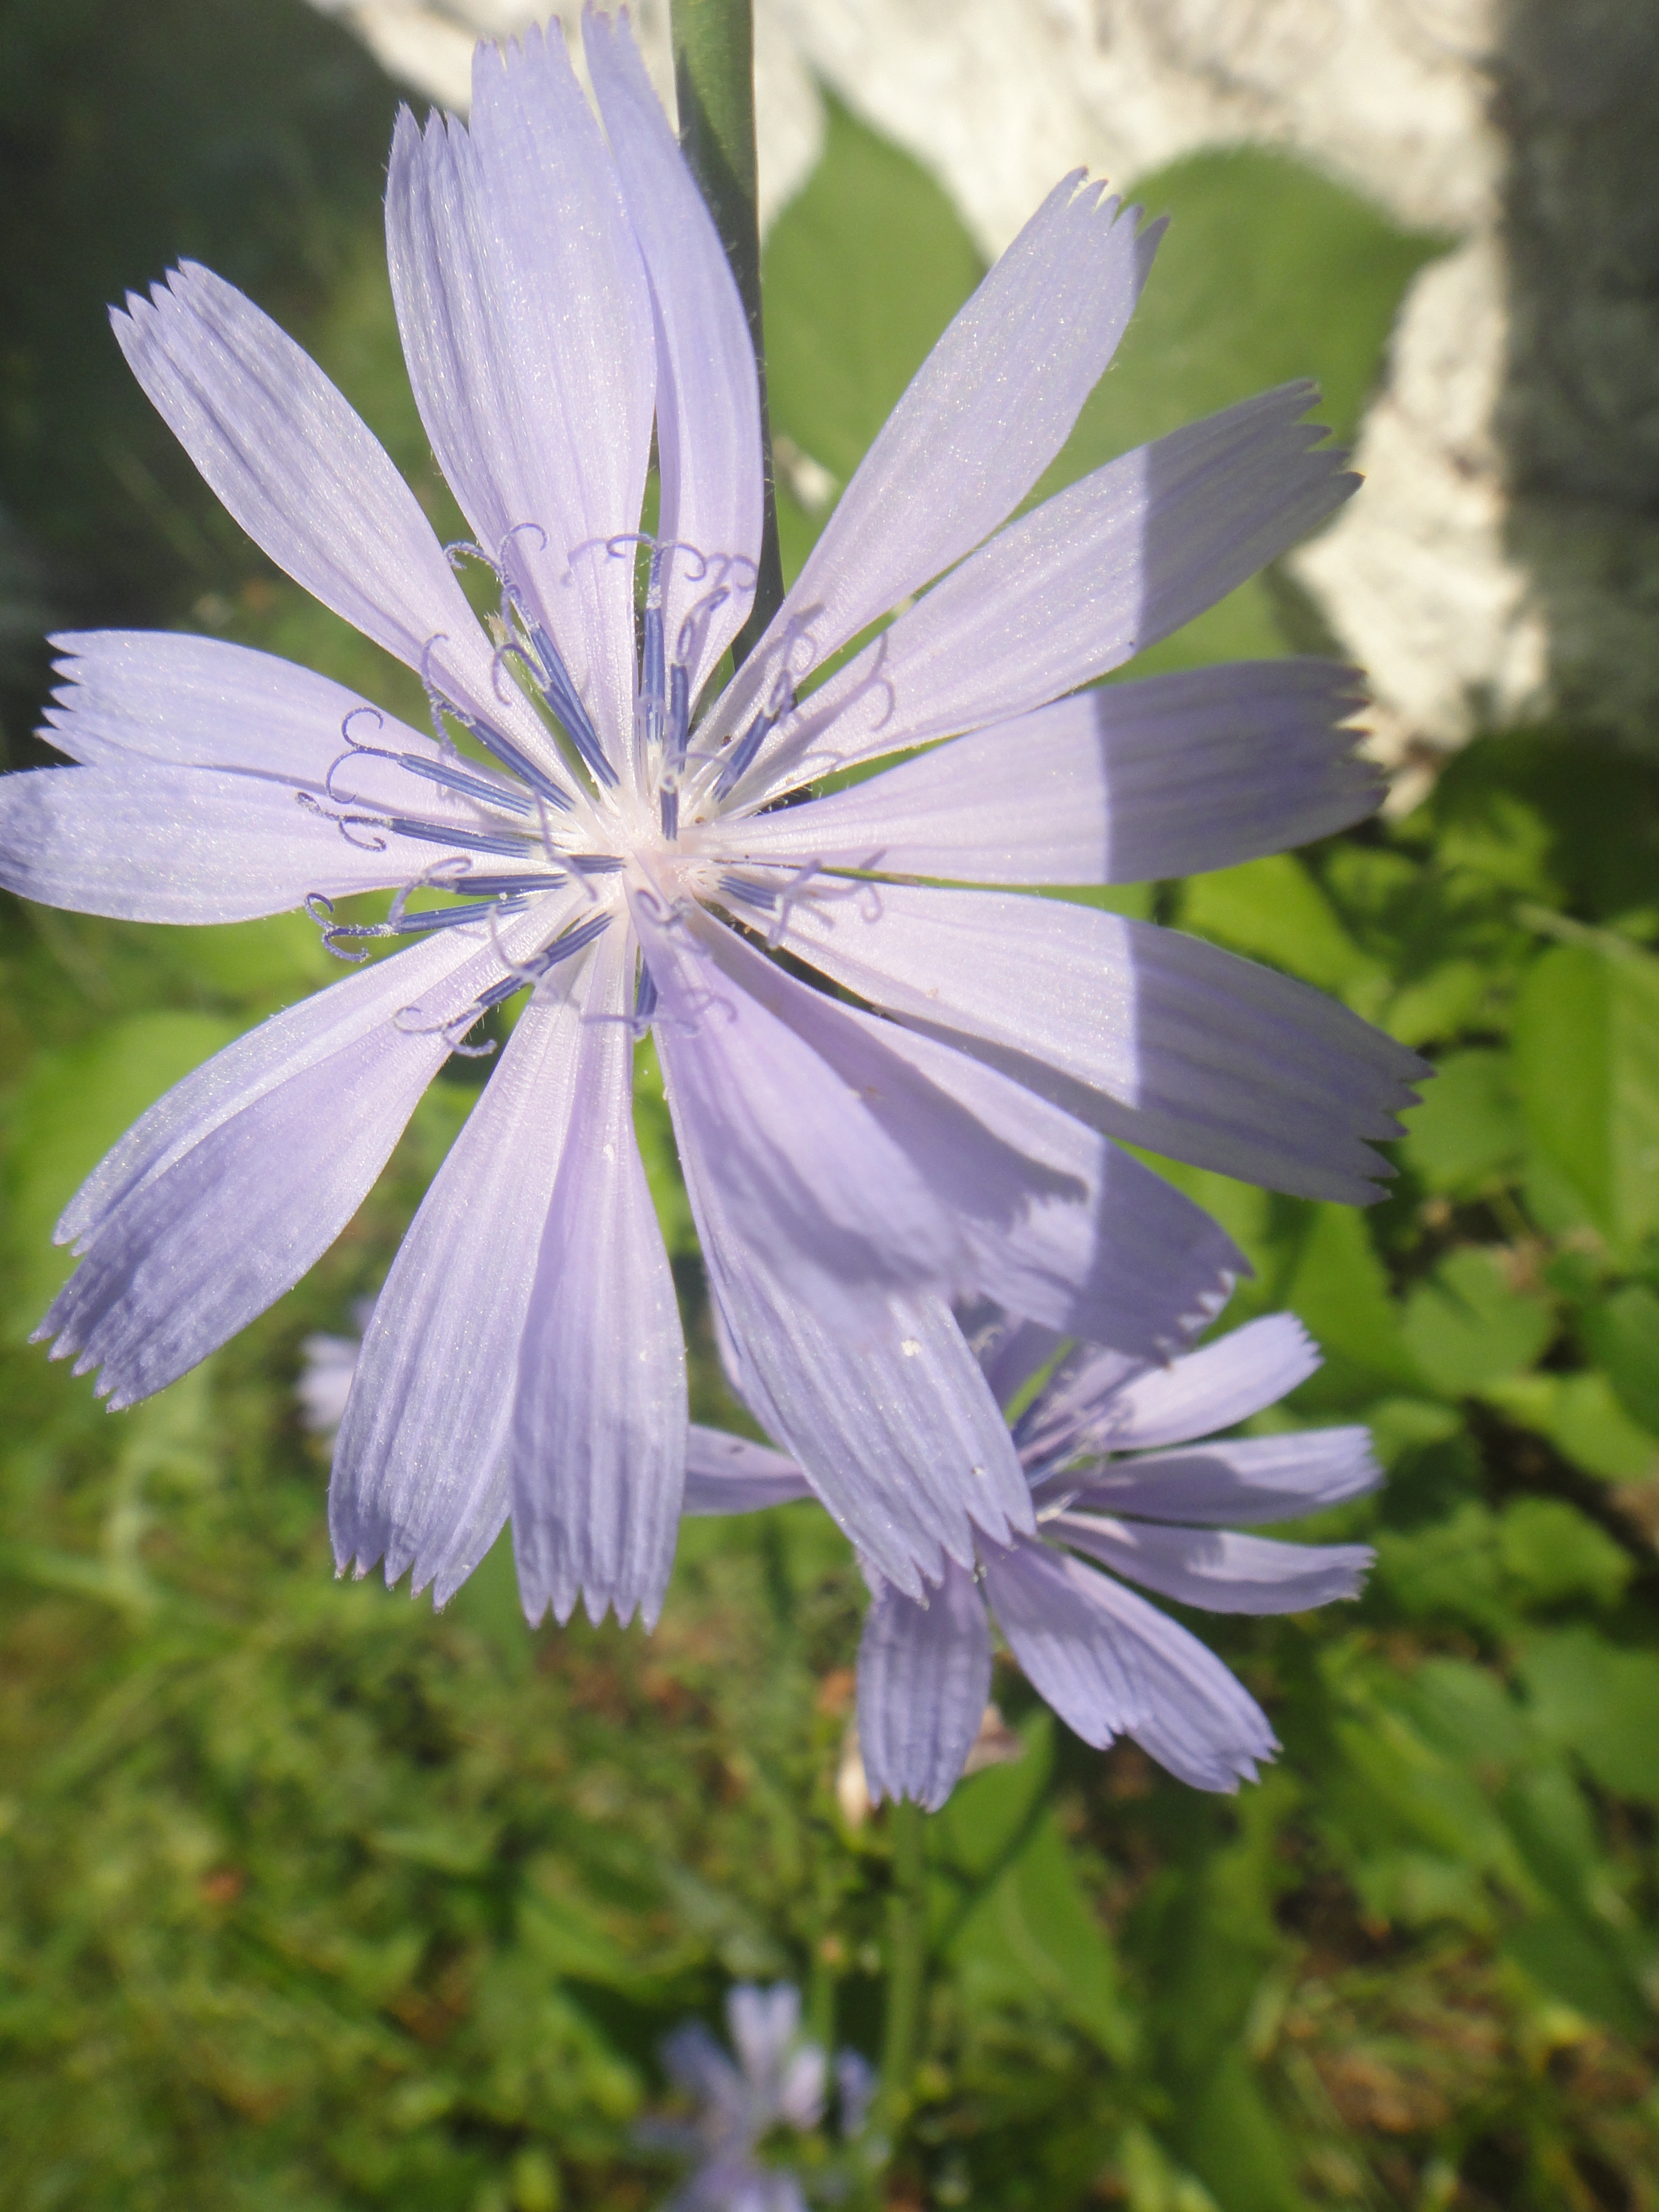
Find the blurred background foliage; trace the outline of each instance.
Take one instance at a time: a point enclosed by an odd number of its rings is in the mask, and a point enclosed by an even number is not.
[[[997,1691],[1024,1755],[969,1778],[929,1832],[933,1969],[917,2120],[886,2189],[888,2205],[1238,2212],[1345,2207],[1638,2212],[1659,2205],[1659,1904],[1653,1850],[1659,1787],[1659,781],[1578,731],[1483,738],[1409,811],[1304,853],[1112,898],[1313,981],[1440,1063],[1386,1200],[1365,1216],[1168,1170],[1227,1223],[1255,1264],[1226,1322],[1288,1303],[1328,1354],[1282,1420],[1367,1419],[1390,1472],[1386,1491],[1318,1524],[1380,1553],[1362,1602],[1299,1619],[1201,1623],[1272,1711],[1285,1756],[1235,1802],[1191,1794],[1130,1749],[1088,1753],[999,1664]],[[823,2038],[877,2050],[888,1848],[880,1817],[850,1826],[838,1796],[861,1587],[845,1547],[808,1509],[689,1528],[659,1633],[524,1629],[504,1543],[446,1613],[330,1574],[323,1450],[300,1429],[291,1389],[307,1334],[349,1325],[477,1092],[472,1063],[434,1086],[375,1196],[315,1273],[251,1331],[153,1402],[116,1419],[24,1340],[64,1267],[49,1229],[78,1180],[141,1107],[231,1036],[337,973],[303,918],[192,933],[101,923],[7,902],[0,923],[5,1275],[0,1459],[0,2172],[19,2212],[644,2209],[671,2186],[629,2132],[662,2090],[658,2039],[739,1977],[798,1980]],[[453,521],[401,374],[379,239],[379,191],[395,94],[355,46],[289,0],[8,0],[0,9],[0,698],[12,766],[34,763],[49,623],[203,627],[307,660],[408,709],[410,679],[267,568],[220,514],[125,377],[101,310],[183,253],[209,258],[295,329],[368,415],[446,530]],[[1407,276],[1435,248],[1282,158],[1246,151],[1191,160],[1137,188],[1176,220],[1142,311],[1048,488],[1146,437],[1293,374],[1318,376],[1335,429],[1352,428]],[[908,160],[834,112],[822,165],[770,237],[765,283],[790,567],[980,266],[947,200]],[[1318,647],[1304,603],[1271,573],[1149,656],[1159,665]],[[661,1102],[641,1054],[639,1123],[686,1304],[701,1415],[728,1419]]]

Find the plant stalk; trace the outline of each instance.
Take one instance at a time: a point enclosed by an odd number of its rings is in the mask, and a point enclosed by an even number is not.
[[[888,1968],[880,2091],[884,2128],[890,2142],[895,2142],[911,2107],[925,1994],[927,1948],[925,1813],[910,1801],[897,1801],[890,1807],[892,1847],[892,1883],[889,1903]]]
[[[761,290],[754,104],[752,0],[671,0],[671,21],[681,148],[708,204],[735,278],[748,321],[759,381],[764,505],[757,581],[751,614],[733,645],[734,664],[740,664],[769,623],[783,597],[766,376]]]

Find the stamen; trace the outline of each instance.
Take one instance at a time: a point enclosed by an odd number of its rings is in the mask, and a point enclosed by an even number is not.
[[[732,596],[734,590],[752,589],[758,580],[758,565],[748,556],[727,554],[702,557],[701,572],[687,580],[698,583],[712,572],[717,572],[712,589],[693,603],[683,620],[675,646],[675,659],[688,668],[700,653],[702,641],[717,609]]]
[[[669,693],[667,722],[665,734],[663,773],[659,787],[661,819],[665,836],[672,841],[677,837],[678,821],[678,779],[684,766],[689,720],[689,669],[678,660],[669,669]]]
[[[425,641],[419,675],[427,696],[434,732],[445,753],[453,760],[456,750],[443,721],[444,715],[448,714],[484,750],[548,803],[567,812],[574,804],[568,792],[529,759],[520,748],[478,716],[458,705],[441,690],[430,672],[430,658],[436,645],[446,641],[446,634],[437,633]],[[496,653],[494,664],[499,664],[501,652]]]
[[[554,642],[544,626],[529,613],[514,586],[506,585],[503,599],[525,630],[535,665],[532,672],[544,698],[597,781],[608,789],[619,781]]]
[[[367,951],[352,951],[337,940],[357,941],[432,933],[451,927],[521,912],[526,902],[522,897],[471,902],[458,907],[431,909],[411,915],[403,908],[407,890],[400,894],[386,919],[379,923],[358,924],[332,921],[333,902],[324,895],[313,892],[306,901],[307,914],[321,927],[323,945],[332,956],[358,964],[368,957]]]
[[[689,690],[689,670],[683,661],[677,660],[669,671],[669,702],[665,756],[676,770],[683,766],[685,758],[690,714]]]
[[[712,795],[717,803],[727,797],[750,767],[768,736],[795,704],[793,684],[787,674],[781,676],[768,705],[759,712],[741,739],[723,757]]]
[[[528,815],[532,810],[531,801],[501,781],[452,767],[447,763],[432,762],[414,755],[387,755],[412,775],[488,805],[499,807],[518,815]]]
[[[537,982],[556,967],[583,950],[607,929],[613,916],[608,911],[572,927],[526,963],[516,963],[500,953],[508,974],[478,994],[477,1005],[484,1011],[505,1000],[526,985]]]
[[[436,826],[405,817],[364,817],[356,818],[375,821],[378,825],[419,842],[444,845],[512,858],[524,857],[534,849],[532,840],[510,833],[494,835],[448,826]]]
[[[648,752],[662,743],[665,700],[663,613],[663,548],[653,545],[650,562],[646,602],[642,616],[641,668],[639,700],[641,737]]]
[[[459,571],[465,559],[472,559],[489,568],[499,581],[501,573],[500,564],[482,546],[472,541],[459,540],[444,544],[443,550],[451,566]],[[540,526],[517,526],[520,527]]]
[[[613,915],[607,912],[574,926],[558,938],[537,957],[536,967],[538,974],[544,974],[584,949],[610,927]]]
[[[361,851],[382,852],[387,848],[385,837],[358,838],[351,834],[353,827],[372,828],[389,826],[380,817],[362,814],[336,813],[326,807],[311,793],[301,790],[295,793],[297,802],[307,810],[337,824],[345,841]]]
[[[776,893],[769,886],[751,883],[731,873],[725,873],[719,878],[717,888],[720,896],[770,915],[776,903]]]
[[[649,1024],[658,1002],[658,992],[654,979],[647,964],[641,957],[637,980],[633,1022],[636,1036],[642,1035]]]
[[[612,916],[608,913],[580,924],[556,939],[531,962],[521,965],[506,960],[509,973],[479,994],[462,1012],[439,1024],[425,1023],[416,1019],[421,1009],[412,1005],[400,1009],[393,1015],[393,1025],[405,1035],[441,1036],[450,1051],[471,1058],[491,1056],[498,1048],[494,1039],[472,1047],[464,1042],[466,1034],[480,1018],[526,985],[534,982],[592,943],[609,926]],[[492,920],[498,908],[486,908],[486,919]]]
[[[465,875],[464,888],[483,897],[514,897],[562,887],[568,880],[564,870],[551,870],[520,875]],[[461,880],[453,884],[442,887],[458,890],[464,887]]]
[[[793,872],[776,894],[776,915],[768,933],[768,944],[773,950],[780,946],[788,927],[793,906],[810,895],[809,887],[821,871],[821,863],[815,858],[804,862]],[[832,898],[843,894],[830,893]]]

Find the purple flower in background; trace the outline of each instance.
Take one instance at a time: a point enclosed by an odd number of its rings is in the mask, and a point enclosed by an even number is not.
[[[1224,1236],[1112,1137],[1308,1195],[1363,1200],[1420,1062],[1316,992],[1176,933],[997,885],[1106,884],[1215,867],[1329,831],[1370,810],[1378,787],[1353,753],[1352,672],[1292,660],[1079,690],[1226,592],[1331,512],[1353,483],[1303,416],[1311,387],[1274,392],[1123,457],[1012,523],[1112,356],[1157,240],[1079,174],[1059,185],[945,334],[858,471],[766,638],[722,691],[711,681],[751,605],[763,504],[757,377],[742,309],[714,232],[623,24],[588,16],[597,121],[555,33],[477,52],[471,123],[398,121],[386,206],[392,290],[422,417],[501,597],[493,630],[477,620],[416,499],[341,394],[258,308],[191,264],[114,318],[133,371],[233,515],[293,578],[419,674],[433,713],[425,735],[325,678],[221,641],[114,631],[64,637],[51,738],[73,761],[0,786],[0,879],[30,898],[139,921],[217,923],[308,906],[347,959],[383,939],[413,942],[245,1036],[152,1108],[94,1173],[58,1224],[82,1261],[40,1330],[120,1407],[167,1384],[254,1317],[316,1261],[362,1202],[426,1085],[489,1009],[528,992],[501,1061],[420,1210],[379,1299],[341,1425],[330,1506],[337,1560],[448,1596],[511,1518],[526,1611],[656,1615],[672,1559],[687,1447],[684,1350],[673,1285],[632,1132],[632,1043],[652,1023],[714,1301],[753,1404],[878,1575],[910,1598],[1035,1526],[1019,1458],[951,1307],[984,1294],[1054,1330],[1152,1359],[1215,1310],[1240,1260]],[[839,794],[775,808],[826,770],[952,738]],[[653,434],[660,470],[658,535],[639,535]],[[333,901],[390,891],[383,921],[337,920]],[[897,606],[901,614],[814,690],[807,678]],[[774,951],[844,988],[813,990]]]
[[[362,1349],[362,1334],[368,1326],[375,1302],[371,1298],[362,1298],[353,1302],[352,1316],[357,1329],[354,1335],[313,1333],[301,1342],[302,1367],[294,1386],[302,1425],[313,1434],[331,1443],[342,1422]]]
[[[779,2129],[809,2135],[823,2118],[828,2072],[825,2052],[801,2037],[799,1992],[781,1983],[767,1989],[741,1984],[727,1993],[726,2020],[737,2065],[703,2023],[691,2022],[673,2032],[662,2048],[670,2077],[702,2107],[695,2123],[652,2122],[641,2133],[645,2142],[697,2157],[696,2169],[671,2201],[670,2212],[805,2212],[805,2201],[797,2179],[787,2167],[763,2164],[757,2154],[766,2137]],[[860,2130],[874,2084],[871,2069],[856,2053],[843,2051],[836,2063],[841,2133],[849,2138]]]
[[[956,1563],[920,1604],[874,1574],[858,1663],[859,1744],[872,1799],[909,1798],[936,1810],[962,1774],[990,1692],[989,1607],[1030,1683],[1080,1737],[1099,1748],[1126,1734],[1178,1778],[1200,1789],[1231,1791],[1278,1749],[1267,1717],[1229,1670],[1190,1633],[1125,1585],[1127,1581],[1210,1613],[1292,1613],[1354,1595],[1373,1554],[1365,1546],[1290,1544],[1236,1533],[1230,1526],[1292,1519],[1370,1490],[1381,1479],[1364,1428],[1345,1427],[1235,1439],[1212,1436],[1264,1409],[1314,1371],[1320,1357],[1293,1316],[1279,1315],[1254,1322],[1202,1348],[1156,1367],[1088,1346],[1066,1352],[1012,1425],[1012,1439],[1034,1498],[1036,1532],[1001,1545],[981,1540],[976,1573]],[[780,1454],[721,1432],[694,1427],[685,1509],[690,1515],[744,1511],[811,1494],[800,1471]],[[992,1314],[974,1334],[988,1383],[1005,1403],[1016,1401],[1060,1348],[1051,1331]]]

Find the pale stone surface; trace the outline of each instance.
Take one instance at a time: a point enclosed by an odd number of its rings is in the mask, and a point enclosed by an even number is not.
[[[560,17],[580,68],[580,0],[313,0],[313,4],[352,25],[391,76],[453,112],[465,113],[470,100],[471,56],[479,36],[505,37],[529,24]],[[776,9],[763,3],[755,27],[760,215],[763,230],[799,188],[817,161],[823,138],[822,102],[798,41]],[[671,115],[675,108],[666,0],[635,0],[629,12],[653,83]]]
[[[1404,222],[1463,230],[1480,220],[1492,199],[1502,147],[1485,124],[1483,89],[1473,64],[1488,40],[1492,0],[760,0],[786,22],[813,69],[852,106],[939,173],[987,251],[1000,251],[1060,173],[1079,162],[1125,184],[1197,148],[1249,140],[1285,143],[1377,199]]]
[[[768,223],[811,171],[822,137],[817,80],[938,175],[988,256],[1000,251],[1058,176],[1080,162],[1125,185],[1186,152],[1240,142],[1279,143],[1374,199],[1405,224],[1442,228],[1465,244],[1413,283],[1395,333],[1388,380],[1364,424],[1358,454],[1367,488],[1296,567],[1338,639],[1367,667],[1379,702],[1379,750],[1396,763],[1461,743],[1475,727],[1566,710],[1651,745],[1659,729],[1659,230],[1644,150],[1659,141],[1659,10],[1643,0],[756,0],[761,217]],[[472,36],[501,35],[547,12],[545,0],[314,0],[353,23],[389,70],[448,106],[464,106]],[[640,0],[634,12],[654,80],[671,98],[665,0]],[[576,0],[557,0],[573,27]]]
[[[1378,687],[1380,753],[1392,763],[1424,737],[1445,746],[1486,727],[1535,718],[1547,701],[1548,637],[1524,569],[1507,550],[1509,510],[1493,423],[1506,376],[1508,330],[1502,262],[1489,235],[1482,235],[1419,274],[1395,332],[1389,380],[1366,416],[1354,459],[1367,483],[1334,526],[1291,562]]]
[[[1502,145],[1486,125],[1478,67],[1496,0],[757,0],[756,28],[762,198],[774,212],[799,184],[817,149],[815,77],[941,178],[987,254],[1000,252],[1061,173],[1079,163],[1125,183],[1199,147],[1263,139],[1288,144],[1377,199],[1403,222],[1462,231],[1481,219],[1492,204]],[[313,0],[354,25],[390,72],[459,112],[467,105],[471,43],[557,14],[573,31],[581,9],[572,0]],[[654,82],[672,102],[665,0],[638,0],[631,11]]]

